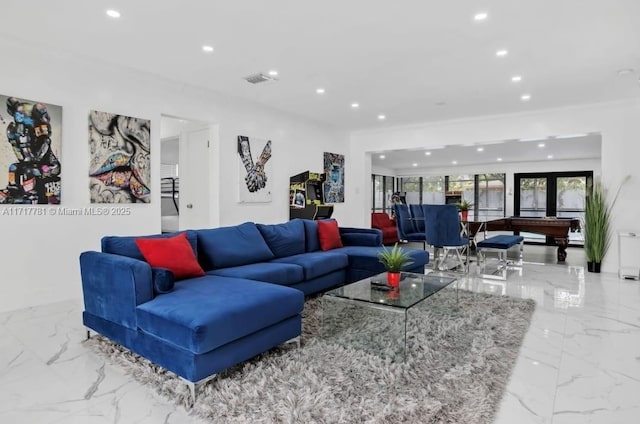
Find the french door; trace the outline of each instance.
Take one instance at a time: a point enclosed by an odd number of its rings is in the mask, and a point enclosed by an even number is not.
[[[593,171],[581,171],[577,172],[524,173],[515,174],[514,212],[516,216],[525,217],[571,217],[583,220],[587,191],[592,186],[593,176]],[[542,243],[549,245],[554,245],[553,238],[527,233],[521,233],[527,242]],[[584,241],[582,232],[569,233],[569,243],[573,245],[583,245]]]

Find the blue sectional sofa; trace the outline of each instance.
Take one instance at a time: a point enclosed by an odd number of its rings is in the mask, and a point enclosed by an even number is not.
[[[174,282],[171,275],[168,285],[166,270],[151,267],[145,260],[136,242],[137,238],[159,238],[175,236],[163,234],[137,237],[109,236],[102,238],[102,252],[83,252],[80,257],[84,304],[83,321],[86,327],[114,341],[185,379],[195,396],[196,384],[223,370],[287,341],[298,338],[301,333],[301,315],[304,305],[304,297],[383,272],[377,256],[382,244],[382,233],[375,229],[339,228],[342,247],[325,251],[321,250],[316,221],[297,219],[286,223],[274,225],[247,223],[230,227],[186,231],[186,238],[206,275]],[[429,259],[428,252],[421,250],[409,250],[414,262],[407,271],[422,272]]]

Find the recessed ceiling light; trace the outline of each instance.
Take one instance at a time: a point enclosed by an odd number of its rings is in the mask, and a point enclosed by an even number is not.
[[[317,94],[323,94],[325,93],[325,89],[323,88],[317,88],[316,91]]]
[[[425,154],[425,155],[430,156],[431,154],[431,152],[430,151],[426,151]]]
[[[351,106],[353,108],[359,108],[359,103],[352,103]]]
[[[524,101],[529,101],[531,99],[531,95],[529,94],[525,94],[521,96],[521,100]]]
[[[120,12],[116,10],[110,9],[106,11],[107,16],[111,17],[112,18],[120,18],[121,16]]]
[[[456,165],[458,162],[455,160],[453,160],[452,163],[454,165]]]
[[[382,154],[380,155],[379,156],[380,159],[385,159],[386,157],[386,156]]]
[[[276,70],[272,70],[268,71],[268,73],[270,76],[278,76],[278,71]]]
[[[477,150],[479,152],[483,152],[484,150],[484,148],[482,147],[478,147]]]
[[[209,45],[203,45],[202,48],[203,51],[209,53],[213,52],[215,48]]]
[[[378,115],[378,120],[385,120],[386,118],[387,117],[383,114]]]
[[[506,49],[502,49],[497,51],[496,52],[496,56],[500,57],[504,57],[504,56],[508,55],[508,51]]]
[[[418,163],[413,163],[412,165],[413,167],[417,167],[418,165]]]
[[[549,155],[548,154],[547,159],[553,159],[553,155]]]
[[[545,147],[545,143],[540,143],[539,142],[538,147],[542,148]]]
[[[478,21],[482,21],[488,18],[488,13],[484,12],[480,12],[474,15],[474,20]]]
[[[498,157],[497,160],[499,162],[503,160],[501,157]]]
[[[511,79],[512,82],[521,82],[522,80],[522,76],[518,75],[514,76]]]

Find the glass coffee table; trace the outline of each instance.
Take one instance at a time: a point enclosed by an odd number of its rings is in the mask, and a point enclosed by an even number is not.
[[[455,285],[455,303],[458,298],[458,286],[456,278],[435,273],[426,274],[402,273],[399,287],[390,287],[387,283],[387,272],[352,283],[325,293],[322,298],[322,335],[325,340],[331,340],[347,347],[366,350],[381,356],[404,361],[407,356],[407,329],[410,310],[438,293],[447,287]]]

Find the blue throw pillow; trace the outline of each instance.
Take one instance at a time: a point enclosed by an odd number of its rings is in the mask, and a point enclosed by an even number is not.
[[[309,252],[320,251],[320,243],[318,233],[318,228],[317,221],[304,219],[306,220],[303,220],[305,231],[306,251]]]
[[[170,270],[163,268],[152,268],[152,275],[154,290],[155,294],[162,294],[170,292],[173,290],[175,281],[174,274]]]
[[[101,239],[101,248],[103,253],[115,254],[141,260],[145,260],[136,243],[135,240],[141,238],[167,238],[175,236],[183,232],[176,232],[172,233],[160,234],[144,236],[106,236]],[[186,233],[187,239],[193,250],[196,257],[198,257],[197,244],[197,236],[195,231],[191,230],[187,230]]]
[[[295,219],[286,223],[273,225],[257,224],[257,227],[268,245],[270,249],[277,258],[292,256],[298,254],[305,253],[305,233],[303,221],[299,219]]]
[[[275,257],[254,223],[249,222],[234,226],[203,230],[196,230],[198,242],[199,259],[205,270],[230,267],[268,261]]]

